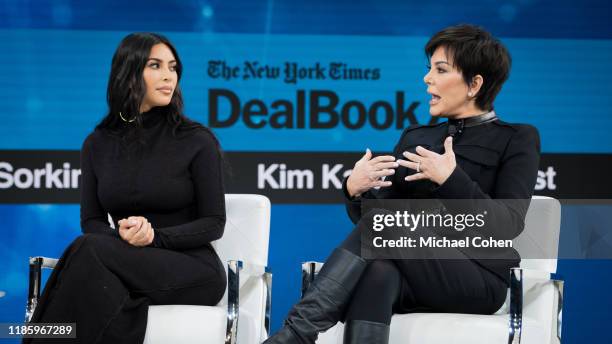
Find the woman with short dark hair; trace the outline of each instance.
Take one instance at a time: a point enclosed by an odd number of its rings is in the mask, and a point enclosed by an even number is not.
[[[184,116],[182,97],[178,84],[182,73],[182,65],[176,50],[167,38],[153,33],[133,33],[122,40],[113,57],[107,92],[108,114],[86,139],[81,150],[81,226],[84,234],[74,240],[64,252],[48,281],[30,322],[59,323],[76,323],[76,343],[143,343],[149,305],[175,304],[216,305],[222,297],[226,286],[225,270],[211,243],[224,235],[225,211],[221,153],[217,139],[208,128]],[[25,339],[24,343],[55,342],[47,339]],[[109,225],[110,214],[113,226]]]
[[[356,163],[351,175],[343,182],[348,214],[357,226],[327,260],[321,271],[302,299],[290,311],[283,328],[265,343],[314,343],[319,332],[325,331],[340,321],[345,321],[344,343],[388,343],[390,319],[393,313],[440,312],[491,314],[498,310],[505,300],[510,268],[518,265],[521,259],[513,248],[505,248],[493,251],[451,248],[430,251],[428,257],[414,256],[411,248],[400,250],[402,259],[377,259],[364,255],[360,227],[369,228],[370,213],[362,214],[361,204],[363,199],[436,199],[445,204],[453,199],[460,199],[462,204],[471,205],[479,199],[495,220],[490,228],[495,236],[512,239],[522,231],[527,210],[535,186],[540,154],[539,134],[535,128],[528,125],[507,123],[500,120],[493,109],[493,101],[508,77],[511,59],[504,45],[481,28],[469,24],[445,28],[433,36],[424,49],[431,65],[424,79],[430,97],[430,115],[449,119],[443,123],[408,127],[404,132],[391,155],[372,157],[370,150]]]
[[[480,111],[491,111],[493,107],[493,101],[501,89],[504,82],[508,79],[511,65],[511,58],[505,46],[498,40],[482,29],[468,25],[461,25],[440,31],[429,40],[425,47],[426,56],[431,59],[438,49],[442,48],[446,57],[453,63],[456,70],[460,72],[466,85],[473,85],[474,82],[481,83],[478,90],[468,91],[468,97],[473,97],[474,104]],[[488,81],[483,84],[480,79]]]

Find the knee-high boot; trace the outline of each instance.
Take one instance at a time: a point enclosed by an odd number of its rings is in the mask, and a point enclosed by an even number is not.
[[[388,324],[369,321],[359,320],[350,320],[345,324],[343,344],[387,344],[389,340],[389,332],[390,328]]]
[[[340,320],[352,291],[358,282],[367,264],[364,259],[342,248],[337,248],[331,255],[303,297],[290,311],[282,328],[273,336],[263,343],[270,344],[309,344],[315,342],[319,333],[331,328]]]

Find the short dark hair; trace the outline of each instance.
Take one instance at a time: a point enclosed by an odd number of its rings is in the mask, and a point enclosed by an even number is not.
[[[508,79],[511,65],[511,57],[506,47],[497,39],[484,29],[473,25],[464,24],[445,28],[434,35],[427,43],[425,47],[425,54],[429,60],[437,48],[443,47],[448,58],[462,74],[466,84],[470,84],[474,76],[481,75],[484,81],[475,99],[477,105],[482,109],[487,111],[493,109],[493,101],[501,89],[504,82]]]

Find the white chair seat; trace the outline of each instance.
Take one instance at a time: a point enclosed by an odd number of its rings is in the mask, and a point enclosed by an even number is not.
[[[147,329],[144,344],[190,344],[194,343],[211,344],[225,343],[227,316],[226,307],[218,306],[165,305],[163,306],[149,306]],[[258,316],[244,307],[240,309],[239,317],[238,343],[253,343],[261,335],[256,331],[260,331]]]
[[[226,309],[214,306],[168,305],[161,306],[150,306],[149,309],[146,334],[144,344],[170,343],[178,344],[187,343],[224,343],[226,332]]]
[[[417,344],[477,344],[506,343],[508,339],[508,314],[490,315],[458,314],[447,313],[416,313],[393,316],[390,334],[390,342],[394,343]],[[536,333],[543,335],[549,330],[533,319],[524,318],[523,328],[532,335]],[[545,337],[532,342],[545,343]],[[393,326],[394,322],[399,325]],[[473,329],[478,329],[476,333]]]
[[[445,313],[416,313],[412,314],[393,315],[390,330],[390,343],[415,344],[478,344],[507,343],[508,337],[508,314],[486,315],[480,315]],[[528,337],[528,343],[547,343],[547,335],[548,327],[531,318],[524,318],[523,328],[525,332],[524,337]],[[316,344],[343,344],[343,337],[344,325],[340,323],[321,335]],[[477,334],[473,329],[478,328]]]

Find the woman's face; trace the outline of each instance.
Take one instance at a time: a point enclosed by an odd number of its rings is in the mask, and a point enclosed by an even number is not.
[[[143,74],[146,90],[140,109],[141,112],[145,112],[156,106],[165,106],[169,104],[173,95],[174,91],[176,87],[178,78],[176,68],[177,63],[171,50],[164,43],[160,43],[153,46],[151,49],[150,55],[146,63]]]
[[[468,94],[469,89],[460,71],[456,69],[449,57],[446,54],[444,47],[438,47],[431,56],[429,72],[424,76],[424,80],[428,87],[427,92],[432,96],[429,102],[431,116],[440,116],[454,118],[466,117],[466,115],[473,115],[476,110],[474,107],[474,102]]]

